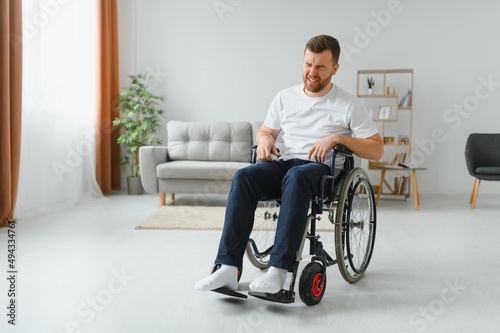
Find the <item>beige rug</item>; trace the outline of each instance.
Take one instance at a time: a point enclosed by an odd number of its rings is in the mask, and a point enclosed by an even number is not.
[[[163,206],[154,212],[140,224],[135,227],[136,230],[222,230],[225,211],[225,207],[201,206]],[[333,226],[329,221],[326,211],[321,220],[317,224],[317,231],[333,231]]]
[[[138,230],[222,230],[223,223],[224,219],[225,207],[197,206],[162,206],[154,212],[141,223],[134,228]]]

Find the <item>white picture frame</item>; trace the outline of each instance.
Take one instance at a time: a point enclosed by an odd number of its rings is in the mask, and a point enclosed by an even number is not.
[[[380,106],[379,109],[379,113],[378,118],[381,119],[390,119],[391,111],[391,106]]]

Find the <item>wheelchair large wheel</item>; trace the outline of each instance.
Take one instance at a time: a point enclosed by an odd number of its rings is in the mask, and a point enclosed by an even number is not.
[[[348,173],[340,191],[335,220],[335,247],[340,273],[347,282],[352,283],[357,281],[362,278],[369,264],[372,254],[374,245],[376,229],[376,218],[375,197],[366,172],[360,168],[354,168]]]
[[[250,262],[256,267],[260,269],[264,269],[269,267],[269,261],[274,241],[276,227],[279,214],[279,202],[275,200],[270,201],[260,202],[256,210],[253,229],[248,242],[246,250],[247,256]]]
[[[274,236],[276,232],[276,225],[278,221],[280,206],[279,202],[275,200],[265,201],[260,202],[255,211],[255,218],[252,232],[248,241],[246,250],[247,256],[251,263],[256,267],[260,269],[264,269],[269,267],[269,261],[274,242]]]

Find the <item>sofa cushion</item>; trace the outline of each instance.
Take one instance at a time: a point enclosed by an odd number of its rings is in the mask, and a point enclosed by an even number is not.
[[[184,122],[175,120],[167,122],[168,152],[169,160],[212,161],[223,161],[246,162],[251,161],[252,128],[251,124],[247,122]]]
[[[232,180],[234,175],[237,170],[249,165],[249,163],[243,162],[232,162],[214,161],[210,162],[202,161],[169,161],[171,162],[161,164],[157,166],[157,177],[165,179],[189,179],[220,180]]]

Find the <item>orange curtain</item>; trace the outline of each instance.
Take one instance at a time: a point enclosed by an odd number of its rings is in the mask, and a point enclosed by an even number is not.
[[[99,101],[96,129],[96,175],[97,181],[103,193],[108,194],[113,190],[119,190],[121,186],[121,180],[119,158],[119,147],[116,141],[119,133],[117,129],[113,129],[112,124],[113,119],[118,116],[117,109],[117,99],[119,92],[118,55],[117,9],[117,0],[102,0],[100,10],[100,40],[99,65],[100,75],[99,89],[100,96]]]
[[[0,154],[1,158],[0,169],[0,226],[6,226],[9,221],[14,221],[14,214],[17,198],[20,163],[21,135],[22,89],[22,2],[17,0],[0,0],[0,108]]]

